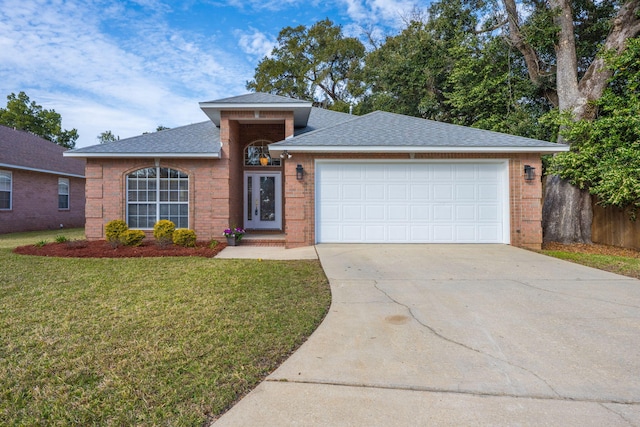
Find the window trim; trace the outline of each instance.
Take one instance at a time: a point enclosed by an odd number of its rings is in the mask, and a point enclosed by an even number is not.
[[[148,230],[153,230],[153,225],[150,227],[141,227],[131,226],[129,221],[131,205],[146,205],[155,204],[155,219],[154,223],[162,219],[171,219],[169,218],[163,218],[161,214],[161,206],[182,205],[187,205],[186,226],[176,223],[176,228],[189,228],[191,221],[190,215],[191,195],[190,196],[191,179],[190,174],[180,169],[164,166],[150,166],[141,168],[128,172],[125,176],[125,191],[124,200],[126,208],[125,216],[125,220],[128,226],[133,229]],[[129,201],[129,192],[138,190],[130,190],[129,183],[129,177],[139,171],[155,168],[155,200],[151,201]],[[187,194],[186,201],[165,201],[161,200],[161,181],[162,179],[160,169],[166,169],[169,171],[175,171],[186,176],[178,178],[179,182],[183,179],[187,184]],[[146,183],[153,178],[146,177]],[[148,214],[146,217],[151,218]]]
[[[8,177],[9,181],[9,189],[7,190],[0,190],[0,191],[7,192],[8,190],[9,196],[9,204],[8,208],[6,208],[0,207],[0,211],[11,211],[13,208],[12,200],[13,192],[13,176],[12,171],[2,170],[0,170],[0,174],[6,177]]]
[[[58,180],[58,210],[70,210],[70,180],[67,178],[63,178],[59,177]],[[60,196],[66,196],[66,207],[61,207],[60,200]],[[61,192],[60,189],[60,185],[65,183],[66,187],[66,194]]]

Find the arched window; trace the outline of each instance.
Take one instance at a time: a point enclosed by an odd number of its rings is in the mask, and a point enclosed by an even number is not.
[[[167,219],[175,223],[177,228],[189,228],[188,220],[189,212],[189,188],[188,175],[180,171],[163,167],[153,167],[136,170],[127,176],[127,224],[132,228],[151,229],[158,220]]]
[[[245,166],[281,166],[281,158],[272,158],[269,153],[268,146],[273,142],[266,140],[258,140],[249,144],[245,149]],[[265,159],[261,162],[260,158]]]

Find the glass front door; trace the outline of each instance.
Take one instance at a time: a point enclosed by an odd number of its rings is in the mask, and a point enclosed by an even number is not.
[[[244,193],[245,191],[244,204],[244,227],[250,229],[268,229],[279,230],[282,226],[282,202],[281,195],[282,191],[281,180],[281,174],[278,172],[245,172]]]

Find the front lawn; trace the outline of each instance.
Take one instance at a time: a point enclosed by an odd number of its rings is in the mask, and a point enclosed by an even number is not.
[[[584,245],[586,244],[563,245],[555,243],[548,243],[541,252],[547,255],[595,268],[618,274],[640,279],[640,251],[598,244]]]
[[[320,323],[331,303],[328,281],[317,261],[272,261],[212,259],[192,257],[105,259],[52,258],[17,255],[11,252],[12,247],[46,240],[52,243],[57,235],[81,239],[81,230],[25,234],[0,236],[0,413],[0,425],[154,425],[199,426],[214,419],[282,362]]]

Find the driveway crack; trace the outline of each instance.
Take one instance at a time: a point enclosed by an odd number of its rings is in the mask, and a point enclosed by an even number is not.
[[[612,408],[611,409],[608,405],[603,402],[598,402],[600,406],[604,408],[606,410],[618,416],[619,417],[630,426],[635,426],[635,425],[632,421],[627,418],[622,414]],[[611,402],[605,402],[608,403],[613,403]]]
[[[605,299],[583,296],[579,296],[568,293],[536,286],[526,282],[519,280],[512,280],[515,282],[527,287],[545,292],[567,296],[573,298],[580,299],[597,301],[625,307],[640,309],[640,306],[607,300]]]
[[[549,382],[534,372],[522,366],[515,364],[508,360],[497,357],[489,353],[455,340],[440,333],[436,329],[420,320],[415,314],[412,308],[408,305],[401,302],[390,295],[390,294],[380,287],[378,281],[374,281],[374,287],[391,301],[396,304],[405,308],[416,322],[432,333],[435,336],[445,341],[461,347],[476,353],[490,358],[526,372],[533,376],[543,383],[558,397],[562,397]]]

